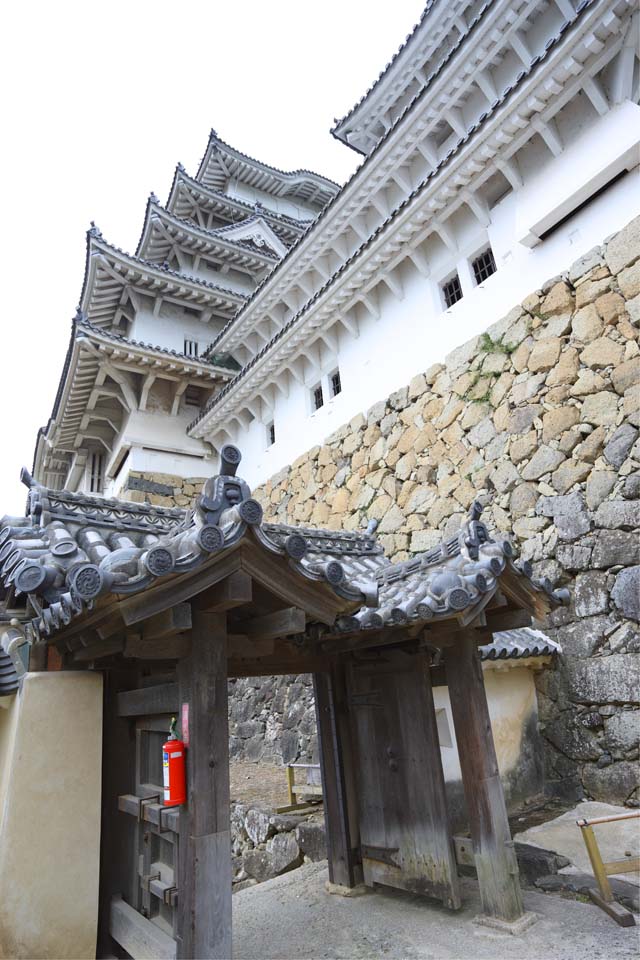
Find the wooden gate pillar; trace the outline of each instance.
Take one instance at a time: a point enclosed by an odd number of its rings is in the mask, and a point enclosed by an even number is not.
[[[181,808],[179,845],[177,957],[181,960],[196,958],[219,960],[231,957],[232,912],[231,901],[232,882],[231,861],[227,686],[227,649],[226,614],[199,610],[192,606],[191,654],[178,664],[179,705],[188,704],[187,794],[189,802]]]
[[[351,888],[361,882],[360,872],[355,862],[358,842],[357,799],[355,793],[354,765],[349,724],[344,666],[336,665],[329,672],[315,673],[313,677],[322,781],[326,832],[327,838],[329,879],[331,883]]]
[[[502,785],[499,774],[480,660],[474,639],[468,634],[445,651],[446,673],[466,801],[469,815],[471,834],[483,913],[500,921],[512,922],[524,915],[517,861],[511,837]]]

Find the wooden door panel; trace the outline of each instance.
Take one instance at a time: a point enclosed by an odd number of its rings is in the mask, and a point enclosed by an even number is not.
[[[358,756],[361,846],[365,883],[379,883],[439,898],[447,907],[460,907],[459,883],[447,813],[442,769],[428,663],[421,654],[398,663],[355,665],[350,672],[350,710],[353,717]]]

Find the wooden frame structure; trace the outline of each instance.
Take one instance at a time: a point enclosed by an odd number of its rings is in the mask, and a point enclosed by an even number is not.
[[[385,884],[436,897],[453,910],[461,903],[455,848],[449,825],[432,692],[432,673],[444,669],[448,682],[483,912],[501,923],[511,924],[523,915],[517,867],[497,765],[477,647],[498,630],[527,623],[563,599],[513,563],[509,544],[492,540],[476,509],[458,536],[407,564],[390,565],[371,537],[263,525],[261,509],[235,474],[240,452],[228,446],[220,476],[206,483],[192,514],[153,518],[154,536],[139,516],[140,534],[112,523],[111,533],[100,532],[95,504],[87,518],[56,512],[55,493],[31,486],[31,526],[6,523],[9,534],[0,540],[26,552],[5,576],[6,604],[26,592],[35,654],[56,648],[66,669],[99,669],[105,674],[103,811],[100,922],[101,943],[113,936],[132,956],[231,957],[231,876],[227,680],[231,677],[312,673],[314,682],[331,883],[343,886]],[[160,746],[172,715],[178,715],[187,747],[188,802],[177,809],[161,804]],[[84,552],[70,568],[59,561],[73,553],[72,543]],[[34,557],[29,545],[37,541],[44,552]]]

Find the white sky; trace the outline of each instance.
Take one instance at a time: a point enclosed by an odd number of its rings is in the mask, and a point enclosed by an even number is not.
[[[147,195],[154,190],[164,204],[178,160],[194,175],[211,129],[240,150],[283,169],[309,168],[342,183],[360,162],[357,155],[328,134],[334,117],[343,115],[367,89],[419,17],[425,0],[306,0],[241,0],[224,4],[217,0],[134,0],[100,3],[72,0],[3,3],[0,19],[0,76],[3,104],[1,265],[3,270],[0,354],[2,413],[0,432],[0,513],[23,513],[26,490],[18,481],[20,466],[31,468],[37,430],[50,416],[83,278],[86,229],[94,219],[107,241],[133,253],[138,242]]]

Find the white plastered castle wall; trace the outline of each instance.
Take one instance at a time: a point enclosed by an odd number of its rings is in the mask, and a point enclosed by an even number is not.
[[[595,197],[604,177],[615,175],[639,160],[640,108],[628,101],[606,116],[592,121],[586,129],[577,129],[574,144],[552,159],[519,190],[508,194],[492,208],[487,229],[463,214],[455,218],[457,251],[454,255],[442,244],[430,253],[431,274],[427,279],[405,263],[402,274],[403,296],[400,300],[381,282],[378,286],[380,319],[361,314],[359,336],[355,339],[340,328],[337,355],[325,357],[321,376],[325,382],[325,406],[312,413],[310,392],[318,378],[312,374],[304,387],[288,377],[288,395],[279,394],[272,409],[244,430],[231,431],[231,439],[243,449],[243,472],[252,487],[263,482],[315,444],[321,444],[331,432],[390,393],[406,385],[413,376],[442,360],[449,352],[503,317],[512,307],[550,277],[568,268],[575,260],[625,225],[640,209],[640,184],[636,167]],[[553,222],[549,196],[556,197],[556,224],[564,215],[564,198],[571,195],[577,205],[594,197],[544,239],[529,247],[520,241],[541,224]],[[469,261],[490,242],[498,271],[477,287],[474,283]],[[445,310],[439,285],[457,269],[464,295],[453,307]],[[330,401],[325,378],[339,366],[343,393]],[[276,444],[268,446],[267,423],[275,423]]]
[[[0,957],[15,960],[23,958],[85,958],[95,956],[98,907],[102,745],[102,677],[99,673],[71,672],[27,674],[20,690],[0,712],[0,768],[3,772],[0,799]],[[81,851],[79,856],[68,856],[72,850]]]

